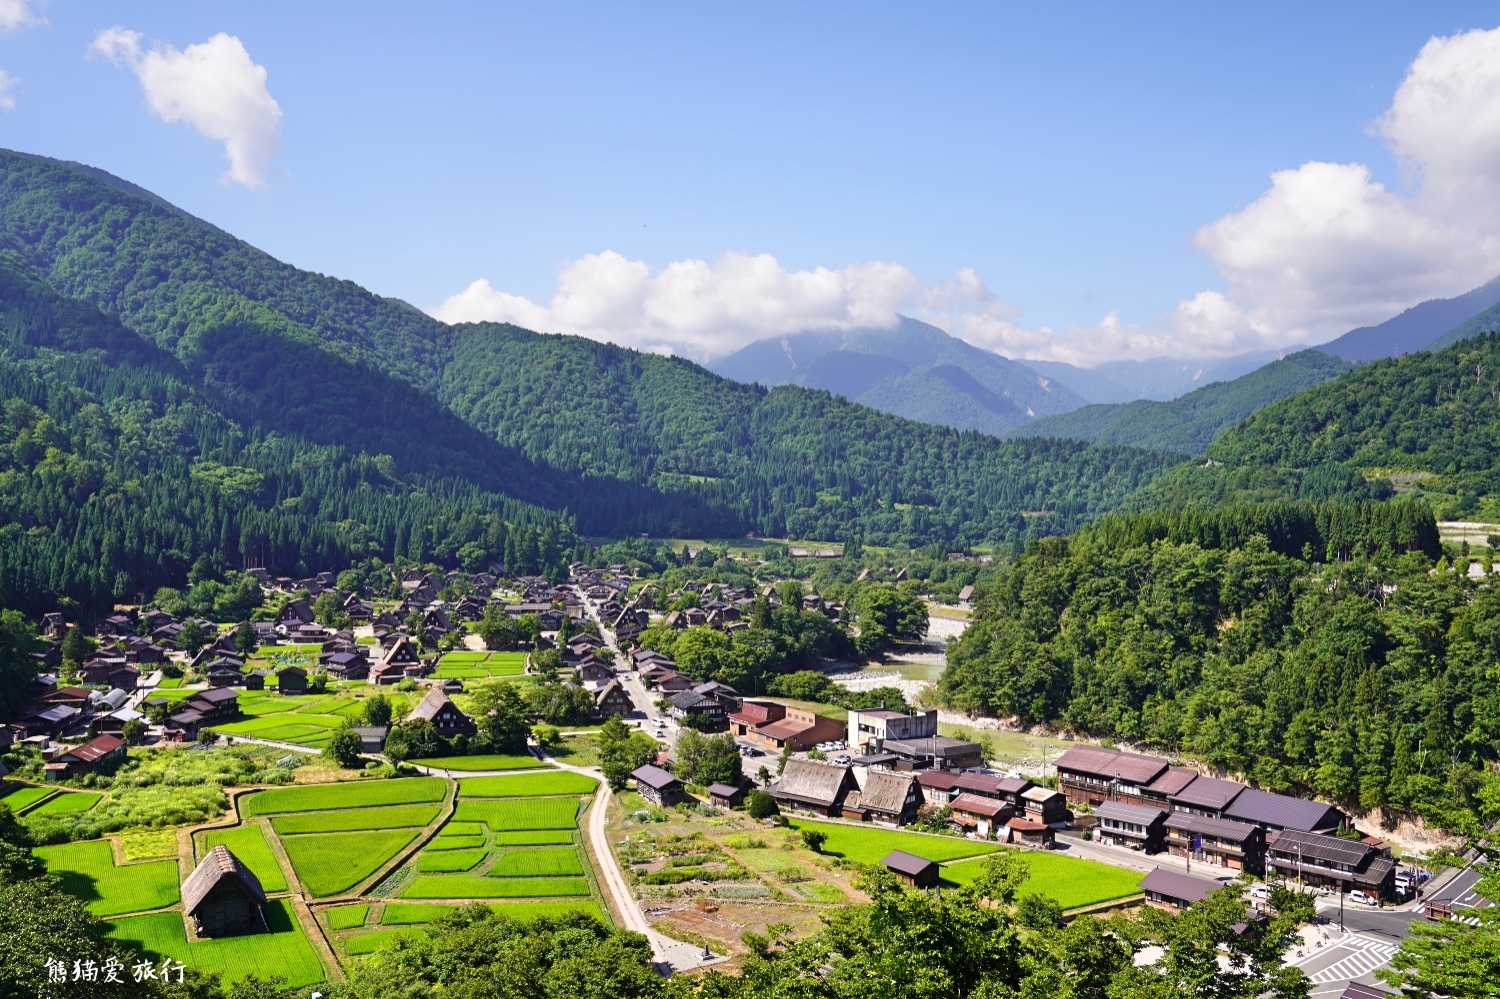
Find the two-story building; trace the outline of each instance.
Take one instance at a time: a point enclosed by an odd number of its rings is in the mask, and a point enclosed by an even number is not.
[[[1257,825],[1185,812],[1175,811],[1168,815],[1165,822],[1168,852],[1173,856],[1187,858],[1196,862],[1259,874],[1264,872],[1265,831]]]

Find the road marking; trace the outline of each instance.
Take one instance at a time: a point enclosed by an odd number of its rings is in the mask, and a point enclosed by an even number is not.
[[[1399,948],[1395,945],[1376,940],[1357,934],[1352,934],[1334,945],[1332,952],[1343,950],[1350,952],[1346,956],[1307,977],[1312,984],[1327,984],[1355,979],[1367,975],[1388,963]],[[1313,957],[1327,956],[1331,951],[1322,951]],[[1309,963],[1311,958],[1298,963]]]

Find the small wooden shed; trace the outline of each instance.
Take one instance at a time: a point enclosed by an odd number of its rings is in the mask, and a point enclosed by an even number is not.
[[[936,887],[939,882],[939,866],[936,862],[895,849],[882,860],[882,864],[899,879],[918,888]]]
[[[744,788],[720,783],[715,783],[708,786],[711,804],[726,808],[733,808],[742,804],[746,792]]]
[[[662,807],[668,807],[680,801],[686,800],[685,788],[682,781],[667,771],[652,765],[646,765],[632,772],[631,776],[636,780],[638,794],[649,803]]]
[[[218,937],[270,931],[263,914],[266,898],[263,888],[254,874],[222,844],[213,847],[183,883],[182,894],[184,911],[193,919],[198,936]]]

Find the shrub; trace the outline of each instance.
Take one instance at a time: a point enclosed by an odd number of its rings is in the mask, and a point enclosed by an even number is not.
[[[762,790],[751,791],[746,800],[746,811],[754,819],[764,819],[777,813],[778,809],[775,801],[770,794]]]
[[[827,833],[821,830],[810,828],[805,828],[801,830],[801,837],[806,846],[814,852],[820,853],[824,844],[827,839]]]

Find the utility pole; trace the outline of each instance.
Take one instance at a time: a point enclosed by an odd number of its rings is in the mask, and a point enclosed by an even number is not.
[[[1344,886],[1341,880],[1339,888],[1339,924],[1341,933],[1345,931],[1344,920]]]

